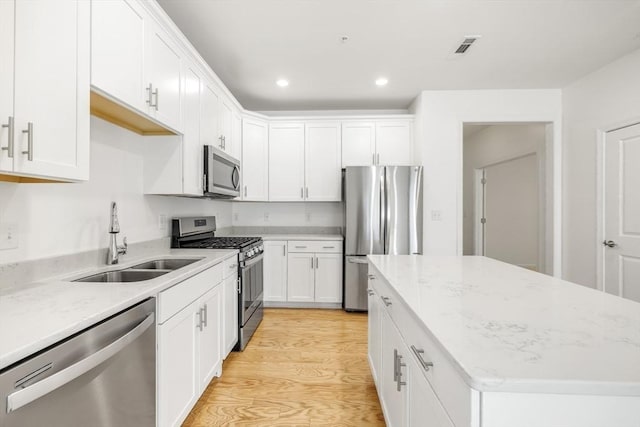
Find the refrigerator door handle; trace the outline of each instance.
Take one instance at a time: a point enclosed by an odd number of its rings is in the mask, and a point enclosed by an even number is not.
[[[385,168],[382,167],[380,177],[380,215],[380,225],[379,230],[383,248],[383,253],[387,255],[386,228],[386,224],[387,220],[386,215],[386,196],[387,190],[385,181],[385,177],[386,173]]]
[[[352,257],[348,258],[348,260],[349,263],[360,264],[368,264],[368,261],[364,260],[362,260],[355,258]]]

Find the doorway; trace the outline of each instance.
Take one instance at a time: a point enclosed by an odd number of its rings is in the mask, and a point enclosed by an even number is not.
[[[546,148],[549,132],[547,123],[518,123],[496,124],[465,124],[463,146],[464,175],[463,192],[463,255],[483,255],[532,270],[551,274],[552,268],[547,252],[546,167]]]
[[[601,247],[602,280],[604,291],[616,295],[640,302],[640,167],[640,123],[608,132],[604,136],[603,159],[602,164],[604,168],[602,187],[603,192],[601,212],[603,216]]]

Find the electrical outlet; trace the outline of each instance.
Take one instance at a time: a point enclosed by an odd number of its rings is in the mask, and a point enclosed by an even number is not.
[[[0,249],[13,249],[18,248],[19,244],[18,225],[14,223],[9,223],[4,225],[0,225]]]
[[[158,228],[161,230],[166,230],[167,226],[167,215],[165,214],[159,214],[158,217]]]
[[[265,212],[264,215],[264,222],[268,222],[269,220],[269,213]]]
[[[431,220],[434,221],[442,221],[442,211],[438,210],[432,210],[431,213]]]
[[[310,213],[306,213],[306,222],[311,222],[312,218],[312,214]]]

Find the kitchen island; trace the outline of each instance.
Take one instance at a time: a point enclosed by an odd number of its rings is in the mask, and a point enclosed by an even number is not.
[[[370,288],[369,293],[369,358],[388,426],[421,425],[419,419],[429,418],[435,426],[505,426],[571,427],[640,426],[640,304],[568,282],[483,257],[373,256],[369,257]]]

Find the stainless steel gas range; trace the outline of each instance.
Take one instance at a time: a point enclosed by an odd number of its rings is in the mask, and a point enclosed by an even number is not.
[[[172,248],[229,249],[239,249],[238,262],[238,296],[239,329],[238,342],[234,350],[242,352],[263,318],[263,240],[259,237],[215,237],[216,225],[215,217],[184,217],[172,219]]]

